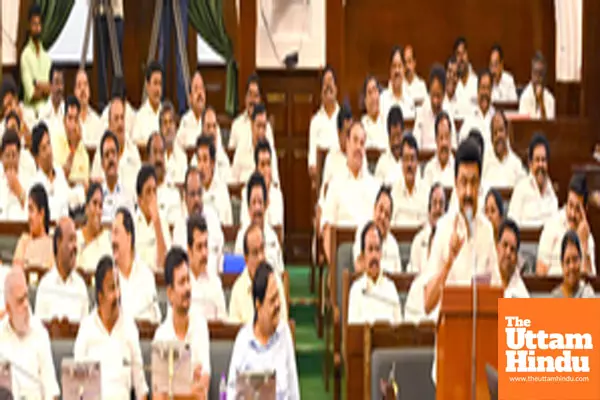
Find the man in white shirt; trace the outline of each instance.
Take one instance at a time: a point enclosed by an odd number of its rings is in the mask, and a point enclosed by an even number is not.
[[[135,206],[135,198],[133,194],[121,181],[119,163],[118,159],[120,152],[120,144],[115,134],[111,131],[107,130],[102,137],[98,150],[100,154],[104,179],[102,183],[103,197],[103,221],[112,221],[119,207],[124,207],[133,213]]]
[[[323,202],[325,189],[333,177],[337,175],[340,171],[344,172],[347,164],[346,155],[346,141],[352,121],[352,111],[345,105],[340,108],[338,114],[337,121],[338,146],[329,150],[324,161],[321,179],[321,184],[319,200],[320,205]],[[366,163],[365,164],[364,168],[367,168]]]
[[[373,148],[381,150],[388,150],[388,139],[386,133],[384,117],[380,109],[380,88],[377,80],[374,76],[370,75],[364,80],[363,93],[365,114],[360,119],[366,133],[366,148]]]
[[[183,183],[188,164],[187,155],[185,151],[176,142],[176,137],[177,131],[175,110],[173,104],[167,100],[163,102],[159,117],[160,132],[165,140],[165,156],[166,180],[173,184],[181,184]]]
[[[228,183],[231,179],[231,167],[229,158],[223,147],[221,133],[218,123],[216,110],[212,106],[207,105],[202,114],[202,135],[211,137],[215,146],[216,152],[216,162],[215,171],[223,183]],[[197,165],[197,157],[196,154],[190,163],[190,165]],[[194,147],[197,143],[197,139],[194,145]]]
[[[202,177],[202,181],[203,203],[211,207],[216,211],[222,225],[233,225],[233,216],[231,202],[226,182],[222,182],[219,175],[215,173],[216,157],[216,151],[214,139],[207,136],[202,135],[198,137],[196,149],[196,154],[198,162],[198,168]]]
[[[392,225],[413,226],[422,224],[426,220],[427,216],[426,201],[428,189],[419,174],[418,157],[418,148],[416,140],[412,134],[407,133],[403,136],[401,145],[402,153],[402,163],[401,174],[396,174],[395,178],[391,180],[392,184],[392,197],[395,205],[392,216]]]
[[[450,116],[451,138],[452,148],[456,148],[457,139],[454,121],[450,112],[447,108],[449,106],[444,103],[446,75],[443,66],[435,63],[430,72],[429,79],[429,97],[417,111],[413,133],[418,145],[421,150],[435,150],[436,146],[435,139],[435,120],[438,114],[442,111],[448,112]]]
[[[163,268],[166,251],[170,248],[171,242],[168,223],[161,214],[159,209],[157,197],[157,184],[158,180],[154,167],[146,164],[139,170],[136,186],[138,208],[135,215],[135,229],[137,234],[135,239],[135,249],[141,260],[155,272]]]
[[[454,54],[456,57],[458,64],[458,77],[459,79],[456,94],[460,100],[469,105],[475,106],[477,102],[477,78],[474,73],[469,62],[469,60],[466,37],[458,37],[454,44]]]
[[[256,271],[259,265],[265,261],[265,247],[264,230],[261,225],[256,224],[252,224],[242,232],[243,252],[246,267],[236,280],[232,289],[229,307],[229,318],[232,323],[240,323],[244,324],[253,321],[255,312],[252,296],[252,282]],[[286,297],[279,273],[275,273],[274,276],[277,284],[280,301],[280,316],[281,320],[286,321],[288,312]]]
[[[404,124],[403,111],[399,106],[395,105],[388,110],[387,117],[387,130],[389,137],[389,147],[379,158],[375,170],[375,176],[378,180],[383,181],[387,179],[391,172],[400,168],[402,163],[401,156],[401,144],[404,128]]]
[[[167,255],[165,265],[165,281],[167,288],[167,294],[172,310],[167,316],[164,322],[157,328],[153,341],[154,343],[178,341],[184,343],[189,346],[190,350],[192,383],[191,392],[193,398],[207,398],[209,389],[211,369],[210,352],[210,339],[206,319],[200,314],[191,314],[191,299],[190,270],[188,264],[188,257],[183,249],[174,246]],[[156,393],[164,396],[166,393]]]
[[[427,89],[424,80],[417,75],[416,70],[416,59],[412,45],[407,45],[404,50],[405,77],[405,83],[407,91],[407,95],[416,102],[419,101],[423,102],[427,96]]]
[[[98,114],[91,106],[89,103],[90,97],[90,88],[87,73],[84,69],[78,69],[75,79],[74,95],[75,95],[79,102],[81,107],[79,117],[82,133],[82,137],[84,144],[88,147],[97,148],[103,132],[103,127]]]
[[[15,114],[18,120],[18,127],[13,127],[18,133],[23,145],[25,144],[25,138],[30,138],[31,130],[36,122],[36,114],[34,109],[19,102],[18,88],[12,76],[5,74],[0,87],[0,97],[2,112],[2,119],[4,119],[8,129],[8,117],[11,113]],[[0,125],[0,138],[2,135],[2,128]]]
[[[21,143],[16,131],[12,129],[8,129],[4,134],[1,141],[0,152],[1,161],[0,176],[0,220],[26,220],[27,216],[26,205],[28,182],[29,177],[24,174],[19,162],[21,151],[28,151],[25,149],[21,150]]]
[[[516,102],[518,99],[514,79],[511,73],[504,69],[504,56],[502,47],[498,44],[493,44],[490,55],[489,69],[492,75],[492,90],[491,99],[495,102]]]
[[[436,151],[433,157],[429,160],[425,166],[423,180],[427,187],[431,187],[434,183],[439,182],[445,187],[452,187],[454,183],[454,156],[451,150],[451,145],[450,118],[448,112],[442,111],[437,115],[435,122],[435,129]]]
[[[217,273],[208,269],[208,265],[210,253],[209,248],[209,233],[206,221],[200,214],[195,214],[187,219],[187,228],[188,234],[187,249],[189,257],[190,265],[191,299],[190,314],[193,315],[197,313],[207,320],[216,320],[225,321],[228,317],[222,283]]]
[[[125,314],[131,318],[138,320],[147,320],[157,324],[161,319],[161,314],[158,303],[154,274],[146,264],[137,256],[135,247],[137,230],[134,225],[133,218],[127,209],[119,208],[112,224],[111,236],[114,262],[118,270],[118,274],[121,297],[121,306]]]
[[[178,189],[173,182],[168,181],[166,168],[165,155],[166,140],[160,133],[155,132],[149,137],[146,151],[149,163],[154,166],[157,178],[157,191],[156,195],[160,214],[169,224],[173,224],[181,215],[181,197]]]
[[[493,116],[491,122],[491,146],[486,147],[486,155],[484,156],[483,175],[482,181],[484,181],[488,187],[514,187],[520,179],[526,176],[521,160],[511,149],[508,138],[508,122],[503,111],[498,109]]]
[[[87,289],[84,281],[76,270],[77,245],[75,225],[69,217],[63,217],[59,221],[53,235],[53,246],[56,263],[54,267],[43,276],[37,289],[35,309],[35,314],[40,320],[49,321],[55,318],[60,319],[64,317],[71,321],[78,322],[89,313],[89,301]]]
[[[64,113],[64,77],[63,70],[56,67],[56,64],[52,64],[49,77],[50,81],[50,96],[44,105],[39,109],[38,116],[38,121],[44,121],[50,130],[51,134],[53,134],[55,129],[62,124]]]
[[[462,119],[473,107],[473,105],[465,101],[457,96],[458,76],[458,63],[455,55],[453,53],[446,62],[446,79],[444,103],[450,115],[456,119]]]
[[[547,72],[547,68],[545,59],[541,52],[537,51],[532,60],[532,73],[531,82],[526,86],[521,95],[519,103],[519,114],[526,115],[534,119],[555,119],[555,99],[551,92],[544,86]]]
[[[526,225],[535,226],[541,226],[558,211],[558,201],[553,188],[552,182],[548,174],[548,163],[550,155],[549,143],[544,135],[540,133],[536,133],[531,140],[528,151],[529,166],[529,173],[526,178],[521,179],[514,188],[509,204],[508,213],[508,217],[512,219],[520,226]]]
[[[194,147],[198,136],[202,133],[202,114],[206,105],[206,96],[204,83],[202,75],[199,70],[196,70],[191,80],[190,101],[190,109],[182,116],[177,134],[177,143],[181,148]]]
[[[131,141],[133,128],[135,124],[136,114],[136,110],[131,105],[126,97],[126,93],[123,82],[116,81],[118,82],[113,82],[113,86],[111,100],[104,108],[101,115],[101,121],[103,129],[110,129],[110,110],[111,104],[115,98],[121,99],[124,108],[123,115],[123,119],[124,132],[128,141]]]
[[[390,232],[391,217],[393,206],[393,202],[390,187],[383,185],[379,190],[376,198],[373,217],[373,222],[367,222],[367,224],[374,223],[381,235],[380,262],[383,271],[389,273],[401,273],[403,270],[399,248],[398,244],[394,236]],[[364,227],[360,227],[361,229],[356,230],[355,238],[353,248],[353,258],[355,265],[355,271],[362,272],[367,270],[367,265],[364,264],[364,258],[361,259],[361,234]]]
[[[308,165],[310,180],[316,179],[317,172],[317,149],[327,149],[330,151],[338,146],[336,126],[337,117],[340,108],[337,102],[337,81],[335,73],[332,67],[328,65],[323,69],[321,77],[321,106],[311,119],[310,123],[309,132]]]
[[[146,69],[145,76],[145,89],[147,96],[146,100],[137,112],[131,138],[134,143],[144,145],[147,141],[149,136],[154,132],[159,130],[159,115],[161,108],[162,88],[163,72],[162,67],[157,61],[152,61]]]
[[[404,58],[403,49],[399,46],[394,46],[391,53],[390,60],[390,75],[388,87],[382,90],[380,97],[380,109],[384,118],[387,118],[389,111],[393,106],[397,106],[401,108],[403,116],[407,119],[414,119],[415,115],[415,107],[414,100],[408,94],[409,90],[414,88],[418,89],[419,84],[422,84],[425,98],[426,92],[422,79],[414,74],[413,84],[409,85],[404,82]]]
[[[498,266],[503,285],[505,298],[530,298],[529,292],[522,279],[518,266],[518,254],[520,246],[520,230],[514,221],[510,219],[505,219],[501,224],[499,228],[496,248],[498,259]]]
[[[26,135],[30,138],[31,134],[28,128],[24,127],[24,126],[16,112],[12,111],[6,116],[4,130],[5,132],[11,129],[15,131],[19,139],[21,145],[21,149],[18,160],[20,172],[24,175],[26,183],[27,181],[28,183],[32,176],[35,175],[36,169],[35,161],[26,145],[25,135]]]
[[[132,317],[122,312],[119,303],[120,299],[119,280],[117,276],[117,271],[110,256],[105,256],[100,259],[95,271],[95,293],[97,307],[91,311],[81,323],[75,340],[73,352],[75,361],[100,361],[101,375],[101,390],[103,398],[126,399],[130,397],[131,389],[135,389],[135,399],[147,399],[148,387],[146,383],[138,330]]]
[[[491,138],[490,129],[492,117],[495,111],[491,103],[491,93],[492,77],[489,70],[483,70],[479,75],[477,82],[477,106],[473,108],[466,116],[459,135],[459,141],[465,140],[471,130],[476,129],[480,131],[484,139],[484,147],[490,147],[491,143]]]
[[[47,400],[59,400],[60,391],[56,378],[49,335],[45,327],[38,318],[30,314],[30,308],[27,284],[23,270],[19,267],[13,267],[6,277],[3,288],[7,315],[0,321],[0,355],[12,364],[12,395],[16,398],[33,398]]]
[[[541,275],[562,276],[561,245],[566,232],[570,230],[576,232],[580,242],[582,255],[581,270],[586,275],[596,275],[595,254],[595,242],[589,226],[586,210],[589,192],[584,174],[574,174],[570,182],[565,206],[545,223],[540,238],[536,263],[536,274]]]
[[[265,214],[269,200],[267,188],[264,178],[259,172],[255,172],[251,176],[248,181],[246,188],[246,198],[241,200],[246,200],[249,217],[247,223],[242,225],[236,236],[235,249],[235,254],[244,254],[243,247],[244,234],[249,224],[261,226],[263,230],[263,241],[266,247],[265,251],[266,259],[272,266],[274,270],[280,275],[283,273],[285,266],[283,260],[283,256],[279,239],[271,225],[267,222]]]
[[[360,262],[364,267],[364,271],[361,277],[354,281],[350,289],[348,308],[348,324],[372,324],[376,322],[384,321],[394,325],[402,322],[402,314],[399,297],[394,282],[384,275],[380,265],[381,259],[381,251],[382,235],[374,222],[370,221],[362,230],[360,245],[361,250],[360,257]]]

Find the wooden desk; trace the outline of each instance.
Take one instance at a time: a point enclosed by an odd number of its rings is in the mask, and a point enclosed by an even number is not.
[[[518,112],[519,106],[519,102],[517,101],[497,101],[492,103],[492,104],[495,109],[499,111],[510,112]]]

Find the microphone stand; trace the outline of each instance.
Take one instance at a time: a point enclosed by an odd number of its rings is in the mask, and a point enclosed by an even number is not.
[[[174,354],[173,347],[169,344],[168,351],[168,392],[169,390],[168,396],[170,400],[174,400],[173,389],[174,365]]]
[[[478,301],[477,292],[477,261],[475,243],[475,236],[473,218],[473,212],[471,208],[466,211],[468,226],[470,231],[472,244],[473,245],[471,250],[473,274],[472,281],[472,336],[471,359],[471,382],[472,400],[476,400],[477,398],[476,370],[477,364],[477,357],[476,353],[477,349],[477,299]]]

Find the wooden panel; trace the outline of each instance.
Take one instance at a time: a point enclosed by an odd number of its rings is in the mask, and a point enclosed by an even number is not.
[[[600,98],[597,93],[600,93],[600,26],[598,22],[600,18],[600,3],[596,0],[583,0],[583,33],[582,31],[583,45],[582,86],[583,87],[582,102],[582,114],[593,119],[597,122],[600,121]],[[596,140],[600,139],[600,135],[596,129],[592,134]]]

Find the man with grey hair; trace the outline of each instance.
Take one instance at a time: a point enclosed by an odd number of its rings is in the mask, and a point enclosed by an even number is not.
[[[532,59],[532,74],[531,81],[523,91],[519,103],[519,114],[523,114],[535,119],[555,119],[555,100],[553,95],[545,86],[547,67],[545,59],[541,52],[537,51]]]

